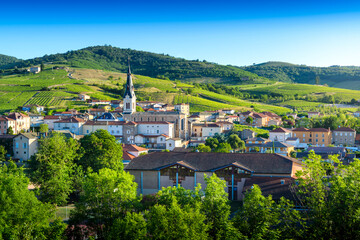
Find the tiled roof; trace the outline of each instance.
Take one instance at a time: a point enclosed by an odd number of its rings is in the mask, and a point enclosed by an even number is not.
[[[314,132],[330,132],[330,129],[320,128],[312,128],[310,129],[309,130],[309,131]]]
[[[309,131],[309,129],[305,128],[296,128],[291,130],[293,131],[291,132],[298,131]]]
[[[283,133],[292,132],[290,130],[282,127],[278,128],[277,128],[269,132],[276,133]]]
[[[123,151],[123,158],[122,156],[123,160],[131,160],[137,157],[135,157],[135,156],[125,151]]]
[[[72,117],[70,118],[65,119],[55,122],[56,123],[76,123],[85,122],[85,120],[80,118]]]
[[[241,166],[252,171],[256,174],[291,174],[293,169],[293,162],[300,163],[298,160],[277,154],[249,153],[202,153],[192,152],[188,153],[178,152],[154,152],[137,158],[130,162],[130,163],[126,168],[126,170],[157,170],[167,166],[181,162],[185,163],[193,167],[197,171],[207,172],[231,165]]]
[[[0,116],[0,121],[16,121],[13,119],[9,118],[5,116]]]
[[[25,114],[16,112],[12,113],[11,113],[6,117],[16,120],[23,118],[28,118],[29,116]]]
[[[346,132],[355,132],[355,130],[348,127],[341,127],[332,131]]]
[[[44,118],[45,120],[56,119],[61,119],[61,116],[55,116],[49,115],[51,116],[45,116]]]
[[[123,147],[123,151],[134,151],[138,152],[147,151],[149,150],[146,148],[140,147],[136,145],[132,144],[124,144]]]

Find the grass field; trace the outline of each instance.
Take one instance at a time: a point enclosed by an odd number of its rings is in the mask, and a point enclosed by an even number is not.
[[[53,108],[76,107],[84,107],[84,103],[77,103],[70,100],[77,96],[78,93],[88,93],[92,98],[106,100],[121,99],[120,95],[105,91],[97,86],[103,85],[120,90],[126,81],[126,73],[122,73],[90,69],[80,69],[56,70],[48,69],[38,74],[23,74],[4,76],[0,77],[0,112],[13,110],[26,104],[38,104]],[[290,108],[302,109],[303,110],[315,108],[322,103],[316,102],[310,102],[303,100],[292,100],[270,104],[264,104],[251,100],[245,100],[232,96],[199,89],[190,84],[182,82],[159,79],[137,75],[133,75],[134,84],[137,95],[139,98],[165,102],[169,104],[185,102],[190,104],[192,112],[208,110],[229,109],[244,111],[253,109],[257,111],[270,111],[278,114],[282,114],[293,111]],[[291,96],[297,94],[301,96],[309,94],[316,96],[320,96],[326,94],[330,94],[341,97],[345,101],[349,101],[353,98],[358,99],[360,95],[360,91],[335,88],[302,84],[296,84],[273,82],[263,83],[237,85],[230,85],[250,94],[287,95]],[[191,95],[187,94],[189,88],[193,88]]]

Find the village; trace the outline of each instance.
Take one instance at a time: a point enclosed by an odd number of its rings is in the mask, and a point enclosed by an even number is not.
[[[272,187],[267,190],[263,189],[265,195],[272,194],[274,198],[289,196],[289,188],[297,170],[302,168],[302,162],[312,151],[325,159],[337,154],[339,160],[346,164],[350,163],[357,155],[360,137],[355,130],[347,127],[340,127],[332,131],[324,128],[284,127],[290,121],[295,123],[303,118],[298,117],[296,113],[290,113],[283,117],[271,112],[258,112],[251,111],[239,112],[229,109],[199,112],[190,114],[190,105],[184,103],[173,105],[152,101],[137,101],[132,80],[131,71],[129,65],[126,88],[123,100],[96,100],[85,94],[79,94],[78,99],[89,103],[89,110],[82,112],[72,109],[62,112],[55,112],[51,115],[46,115],[43,106],[35,105],[22,106],[21,112],[11,112],[0,117],[0,144],[4,146],[7,153],[7,158],[20,163],[25,163],[38,152],[40,139],[45,138],[55,132],[63,133],[67,138],[79,139],[103,129],[116,138],[117,142],[123,145],[123,154],[122,161],[126,170],[135,176],[139,194],[153,194],[165,187],[172,186],[182,186],[189,189],[195,188],[198,183],[204,184],[204,173],[215,173],[228,182],[227,191],[231,200],[241,200],[245,191],[254,184],[265,186],[271,183]],[[234,134],[239,147],[222,149],[218,151],[212,142],[215,140],[219,146]],[[320,117],[320,112],[308,112],[308,119]],[[266,131],[259,134],[259,130]]]

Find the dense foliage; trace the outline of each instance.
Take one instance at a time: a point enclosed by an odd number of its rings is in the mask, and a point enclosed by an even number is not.
[[[243,67],[242,69],[273,80],[287,82],[291,82],[313,84],[324,84],[333,85],[342,81],[360,81],[360,67],[350,66],[342,66],[320,67],[314,67],[303,65],[297,65],[285,63],[277,62],[269,62],[267,63],[259,64],[251,66]],[[319,82],[315,82],[317,77],[319,78]]]
[[[11,68],[15,66],[19,68],[42,63],[51,62],[55,64],[67,64],[74,67],[97,69],[126,72],[128,60],[130,58],[132,71],[137,74],[165,79],[180,79],[193,78],[208,77],[241,82],[250,80],[261,79],[257,75],[232,66],[225,66],[198,60],[187,60],[173,57],[163,54],[158,54],[142,51],[138,51],[130,49],[123,49],[110,46],[94,46],[75,51],[71,51],[61,54],[46,55],[40,58],[36,58],[7,65],[6,67]]]
[[[18,60],[18,59],[14,57],[1,54],[0,55],[0,70],[2,65],[6,65],[14,63],[20,60]]]

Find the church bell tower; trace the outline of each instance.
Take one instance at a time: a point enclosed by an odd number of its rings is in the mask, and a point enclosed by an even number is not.
[[[130,63],[129,62],[128,67],[127,80],[125,92],[123,98],[123,113],[126,114],[131,114],[135,112],[136,112],[136,98],[134,90],[134,88],[132,80],[130,65]]]

